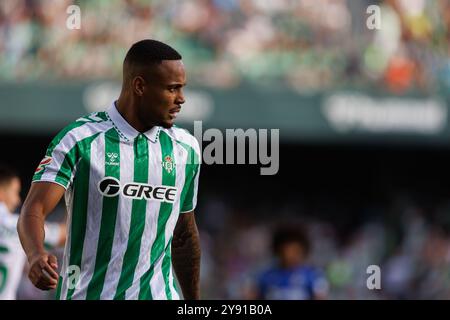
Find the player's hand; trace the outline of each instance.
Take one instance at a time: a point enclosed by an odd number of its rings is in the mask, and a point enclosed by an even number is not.
[[[42,290],[56,289],[58,281],[57,264],[57,258],[53,255],[46,253],[41,253],[33,256],[30,260],[30,268],[28,276],[32,283],[38,288]]]

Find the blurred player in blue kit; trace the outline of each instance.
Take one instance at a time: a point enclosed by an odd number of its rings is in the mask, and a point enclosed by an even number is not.
[[[306,259],[309,253],[310,243],[302,227],[298,226],[280,226],[274,233],[272,241],[272,249],[277,259],[275,264],[259,275],[256,285],[256,298],[268,300],[302,300],[325,299],[328,293],[328,283],[326,279],[319,269],[306,264]]]

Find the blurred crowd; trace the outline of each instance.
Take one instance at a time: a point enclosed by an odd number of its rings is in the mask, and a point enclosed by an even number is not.
[[[219,199],[210,199],[202,212],[202,217],[207,217],[201,224],[201,238],[203,243],[202,260],[203,295],[212,299],[243,299],[252,298],[256,280],[261,271],[274,262],[275,257],[271,251],[271,239],[274,229],[281,223],[301,223],[307,228],[312,246],[307,265],[317,268],[323,272],[329,284],[328,299],[450,299],[450,225],[448,220],[450,207],[450,203],[442,203],[432,210],[423,208],[406,197],[384,208],[379,208],[375,215],[363,218],[360,223],[351,222],[347,228],[339,222],[349,218],[338,213],[331,219],[320,217],[311,212],[302,214],[293,206],[288,206],[277,213],[260,211],[247,212],[236,209]],[[372,265],[380,266],[381,275],[381,290],[367,288],[367,279],[374,273],[367,268]]]
[[[301,92],[356,86],[380,87],[399,94],[418,89],[426,91],[450,90],[449,40],[450,36],[450,0],[387,0],[383,1],[317,0],[159,0],[93,0],[5,0],[0,2],[0,80],[12,81],[117,78],[121,76],[121,65],[126,49],[134,42],[143,38],[157,38],[169,43],[181,52],[188,70],[190,82],[224,88],[235,86],[244,81],[272,85],[276,84],[287,85]],[[73,30],[66,28],[67,18],[74,12],[66,10],[73,3],[81,8],[81,28]],[[379,10],[367,8],[373,4],[378,5]],[[372,31],[371,26],[380,27]]]

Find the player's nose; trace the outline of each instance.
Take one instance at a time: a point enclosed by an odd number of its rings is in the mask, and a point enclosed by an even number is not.
[[[176,95],[176,99],[175,103],[180,105],[185,103],[185,99],[184,94],[182,90],[179,90],[177,96]]]

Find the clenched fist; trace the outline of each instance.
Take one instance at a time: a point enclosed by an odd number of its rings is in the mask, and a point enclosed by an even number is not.
[[[37,254],[31,257],[29,261],[30,263],[30,268],[28,276],[32,283],[38,288],[42,290],[56,289],[58,281],[57,264],[57,258],[53,255],[44,252],[44,253]]]

